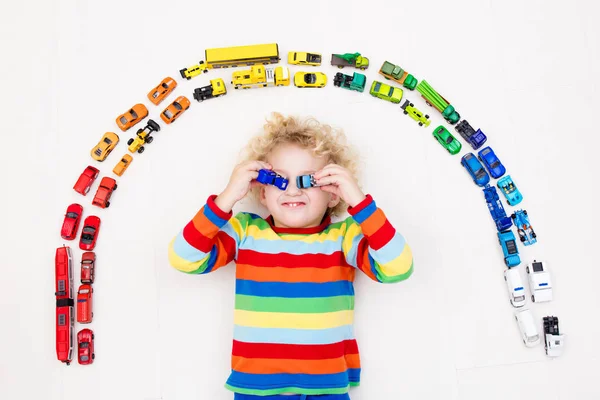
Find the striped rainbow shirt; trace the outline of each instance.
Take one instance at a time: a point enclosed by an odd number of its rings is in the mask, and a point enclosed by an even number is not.
[[[353,330],[354,291],[353,284],[356,270],[360,270],[373,280],[386,283],[397,282],[408,278],[413,270],[412,253],[403,236],[395,230],[370,196],[356,206],[348,209],[350,216],[345,220],[332,224],[328,216],[320,226],[308,228],[275,228],[271,217],[264,219],[252,213],[225,213],[216,206],[213,195],[169,245],[169,261],[175,268],[186,273],[203,274],[211,272],[233,261],[237,263],[235,292],[234,331],[231,365],[232,370],[225,387],[234,392],[256,395],[271,395],[289,392],[304,394],[340,394],[359,384],[361,367],[358,349]]]

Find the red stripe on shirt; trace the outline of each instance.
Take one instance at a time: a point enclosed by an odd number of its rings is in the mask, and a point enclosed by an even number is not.
[[[302,267],[325,268],[336,266],[348,266],[342,251],[337,251],[330,254],[308,254],[296,255],[287,253],[267,254],[245,249],[239,249],[237,261],[239,263],[253,265],[259,267],[289,267],[287,268]]]
[[[232,355],[247,358],[295,359],[302,360],[313,360],[337,358],[349,354],[358,354],[358,348],[355,339],[331,344],[316,345],[294,344],[247,343],[234,340],[233,345]]]

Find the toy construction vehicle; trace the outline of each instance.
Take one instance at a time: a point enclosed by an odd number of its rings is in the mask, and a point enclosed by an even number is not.
[[[137,151],[140,155],[145,150],[144,145],[152,142],[153,140],[152,133],[160,131],[160,126],[156,122],[151,119],[149,119],[147,124],[144,128],[138,129],[136,133],[136,137],[129,139],[127,143],[129,152],[134,153]]]

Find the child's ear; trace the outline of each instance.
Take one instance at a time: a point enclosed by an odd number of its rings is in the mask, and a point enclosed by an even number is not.
[[[265,190],[265,186],[261,185],[261,186],[259,189],[259,199],[261,204],[266,207],[267,206],[266,201]]]
[[[332,208],[339,204],[340,200],[340,197],[336,194],[330,193],[330,199],[328,203],[328,208]]]

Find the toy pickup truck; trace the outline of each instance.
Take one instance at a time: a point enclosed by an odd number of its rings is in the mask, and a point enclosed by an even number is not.
[[[369,59],[363,56],[359,53],[345,53],[343,54],[332,54],[331,63],[332,66],[337,66],[338,68],[342,68],[346,66],[354,67],[361,70],[366,70],[369,65]]]
[[[461,120],[455,127],[456,131],[460,133],[460,134],[472,147],[475,150],[479,149],[486,141],[487,139],[486,135],[479,129],[476,131],[474,130],[467,120]]]
[[[365,75],[359,73],[355,73],[354,72],[352,76],[337,72],[334,78],[334,86],[344,88],[350,90],[354,90],[359,92],[363,92],[365,88],[366,84],[366,79]]]
[[[416,78],[400,67],[387,61],[386,60],[378,72],[387,79],[393,80],[401,84],[406,88],[410,90],[414,90],[418,82]]]

